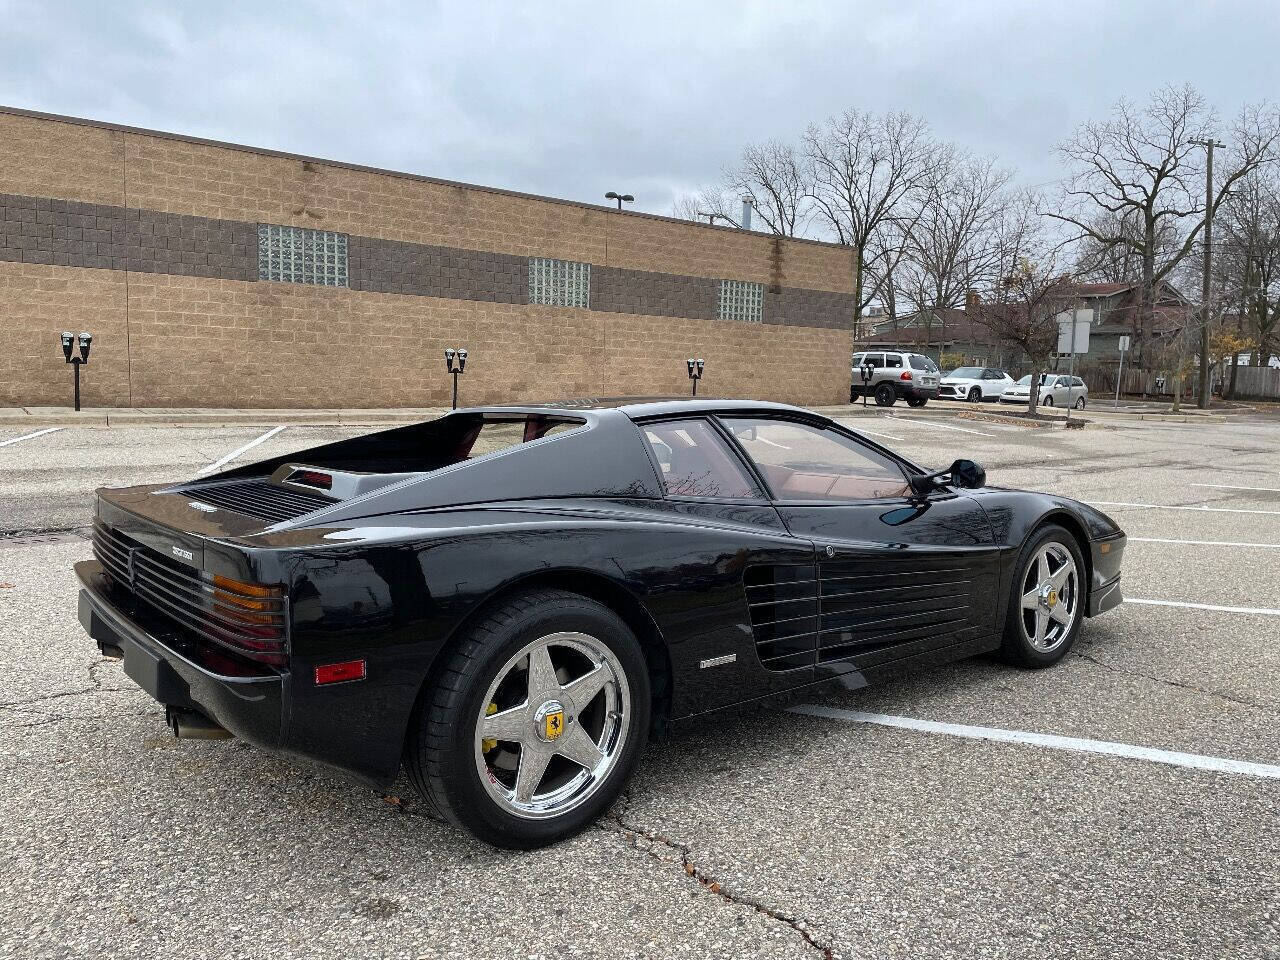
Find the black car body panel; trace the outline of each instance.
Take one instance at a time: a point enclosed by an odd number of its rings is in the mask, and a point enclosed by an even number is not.
[[[319,761],[381,785],[396,777],[414,708],[447,649],[495,599],[530,585],[554,586],[586,594],[612,607],[642,640],[655,678],[655,713],[667,722],[832,681],[854,686],[919,663],[941,662],[995,648],[999,644],[1015,560],[1028,536],[1048,519],[1076,532],[1089,568],[1090,616],[1116,603],[1123,534],[1104,514],[1066,498],[1018,491],[937,489],[928,496],[850,502],[738,501],[668,496],[641,429],[651,419],[753,415],[847,430],[808,410],[752,401],[672,400],[484,408],[303,451],[178,486],[98,491],[98,536],[127,544],[128,569],[106,549],[76,567],[83,584],[80,620],[101,646],[123,650],[126,666],[161,703],[202,712],[232,733],[269,750]],[[189,571],[215,595],[221,582],[279,585],[287,600],[287,663],[254,663],[203,642],[171,607],[159,611],[132,583],[134,559],[151,569]],[[233,508],[251,487],[293,509],[279,479],[300,463],[308,470],[397,474],[395,481],[346,499],[316,495],[307,513],[274,522]],[[568,417],[559,435],[536,437],[502,452],[440,465],[430,449],[485,422],[515,417],[534,423]],[[317,685],[317,666],[364,660],[364,676],[352,682]],[[858,441],[898,462],[906,474],[923,470],[860,436]]]

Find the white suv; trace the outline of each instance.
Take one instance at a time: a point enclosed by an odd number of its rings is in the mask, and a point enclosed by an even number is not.
[[[1014,380],[1008,373],[1000,369],[980,367],[960,367],[944,375],[940,382],[939,399],[960,399],[975,402],[988,399],[999,399],[1008,387],[1013,385]]]
[[[899,399],[905,399],[911,407],[922,407],[931,399],[938,396],[940,370],[932,359],[921,354],[891,351],[868,351],[854,355],[851,376],[850,403],[865,394],[874,398],[878,406],[891,406]],[[861,368],[868,363],[873,369],[871,379],[864,384]]]

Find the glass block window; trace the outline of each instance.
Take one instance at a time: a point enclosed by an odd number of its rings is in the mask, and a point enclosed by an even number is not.
[[[260,224],[258,228],[259,252],[259,279],[273,281],[344,287],[348,285],[347,234],[294,227]]]
[[[732,280],[721,280],[719,284],[718,307],[717,319],[751,323],[762,323],[763,319],[764,284]]]
[[[546,258],[529,258],[529,303],[552,306],[590,308],[590,295],[591,264],[586,263]]]

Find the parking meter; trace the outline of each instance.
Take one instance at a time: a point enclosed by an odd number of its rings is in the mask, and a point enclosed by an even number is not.
[[[859,374],[863,384],[862,396],[864,409],[866,407],[868,390],[867,387],[874,375],[875,367],[869,363],[865,363],[859,366]]]

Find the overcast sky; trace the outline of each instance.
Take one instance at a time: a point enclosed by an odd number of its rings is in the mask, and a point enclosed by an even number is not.
[[[1274,0],[1185,2],[994,0],[729,3],[492,2],[318,3],[133,3],[0,0],[0,103],[593,202],[610,189],[634,193],[638,210],[670,214],[675,196],[713,180],[749,140],[797,137],[807,123],[846,108],[912,111],[928,120],[936,134],[1016,167],[1023,183],[1051,182],[1062,175],[1051,149],[1082,120],[1103,115],[1119,95],[1140,99],[1161,84],[1191,82],[1224,114],[1280,90],[1280,4]]]

